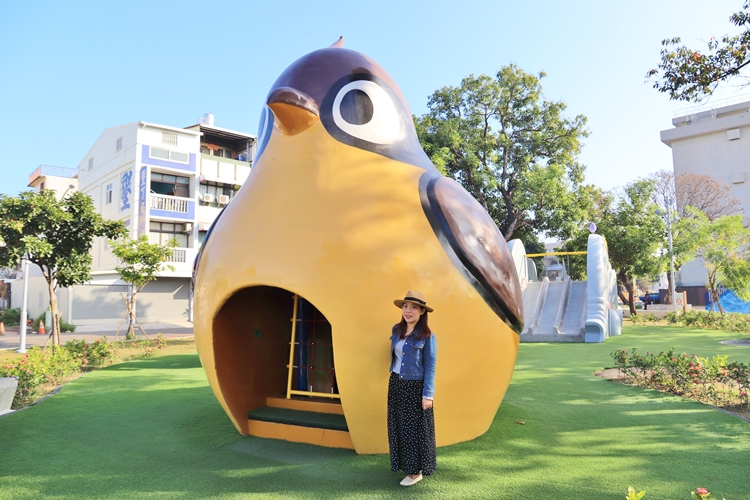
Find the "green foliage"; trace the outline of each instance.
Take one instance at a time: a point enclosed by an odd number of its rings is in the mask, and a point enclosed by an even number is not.
[[[107,221],[97,213],[89,196],[76,191],[61,200],[56,200],[54,190],[45,190],[39,193],[27,191],[14,198],[0,193],[0,239],[4,244],[0,249],[0,266],[14,266],[25,256],[40,268],[48,284],[50,295],[50,309],[53,314],[53,321],[57,323],[59,316],[57,298],[54,292],[56,286],[68,287],[89,281],[92,258],[90,252],[94,237],[114,238],[125,231],[122,221]],[[59,344],[59,335],[55,335],[54,344]],[[57,334],[60,328],[55,328]]]
[[[635,324],[640,324],[657,322],[658,320],[654,314],[650,313],[646,313],[642,314],[632,315],[630,317],[631,322]]]
[[[577,161],[582,139],[588,135],[585,116],[580,115],[570,120],[562,115],[567,106],[561,101],[543,100],[540,80],[545,76],[543,72],[536,76],[525,72],[515,65],[503,66],[494,77],[483,75],[464,78],[459,87],[444,87],[434,92],[428,101],[429,113],[414,119],[418,135],[425,151],[440,170],[457,181],[483,205],[507,240],[524,229],[553,236],[565,235],[583,219],[582,205],[587,198],[577,193],[583,178],[584,167]]]
[[[18,381],[18,386],[12,408],[20,408],[38,399],[39,392],[45,384],[57,385],[80,370],[80,366],[77,361],[73,359],[69,352],[63,348],[57,349],[53,352],[41,350],[38,346],[28,350],[28,352],[15,362],[6,363],[0,366],[0,377],[16,377]]]
[[[626,500],[638,500],[642,499],[646,492],[645,490],[636,493],[635,489],[630,486],[628,488],[628,495],[626,496]]]
[[[159,333],[156,340],[144,340],[132,342],[128,345],[132,348],[136,348],[140,349],[140,355],[147,358],[151,357],[155,354],[157,350],[163,349],[167,347],[167,342],[163,337],[161,333]],[[123,342],[123,348],[125,345]]]
[[[629,292],[629,296],[622,300],[628,302],[631,315],[635,315],[633,279],[639,277],[648,277],[656,275],[665,267],[665,256],[658,256],[658,250],[664,245],[666,230],[664,222],[655,212],[656,206],[652,200],[656,185],[653,179],[640,179],[626,185],[619,196],[601,192],[596,196],[590,219],[596,222],[597,232],[606,239],[611,264],[616,273],[619,284]],[[590,232],[587,227],[576,231],[571,239],[565,242],[562,249],[568,251],[585,250]]]
[[[738,408],[747,410],[750,406],[750,365],[735,361],[729,362],[727,356],[716,355],[712,359],[684,353],[678,355],[673,348],[655,355],[647,351],[642,356],[635,347],[629,353],[624,348],[610,353],[621,373],[625,374],[628,382],[637,385],[684,396],[717,406],[727,408]]]
[[[75,326],[64,321],[61,319],[59,320],[60,332],[74,332],[76,328]],[[32,328],[38,331],[40,323],[46,321],[46,312],[39,315],[32,323]]]
[[[106,336],[89,343],[82,340],[72,340],[53,351],[47,351],[37,347],[30,348],[27,353],[15,360],[6,362],[0,365],[0,377],[17,377],[18,385],[12,408],[19,408],[29,405],[51,391],[51,387],[64,383],[76,374],[88,371],[115,363],[119,359],[118,349],[137,349],[137,353],[133,357],[145,358],[154,356],[157,351],[167,347],[166,341],[160,333],[156,339],[129,343],[124,342],[115,344],[108,342]]]
[[[122,221],[106,221],[97,213],[89,196],[79,192],[74,192],[62,200],[57,200],[53,190],[45,190],[38,194],[28,190],[15,197],[0,194],[0,239],[6,244],[0,248],[0,265],[15,266],[25,254],[31,262],[38,265],[48,280],[53,279],[59,286],[67,287],[90,280],[91,248],[94,237],[115,237],[125,231]]]
[[[716,498],[710,495],[712,494],[705,488],[696,488],[696,490],[691,492],[691,498],[701,500],[713,500]]]
[[[20,308],[10,308],[0,312],[0,321],[4,322],[5,326],[15,326],[20,324],[21,311]]]
[[[678,236],[675,241],[675,251],[690,259],[699,258],[703,260],[707,273],[707,287],[711,294],[713,304],[718,305],[719,310],[723,315],[724,311],[720,303],[717,288],[719,283],[731,290],[742,300],[750,300],[750,231],[743,226],[741,215],[719,217],[712,221],[702,212],[687,206],[686,211],[688,216],[681,219],[677,224]]]
[[[748,51],[750,47],[750,1],[744,1],[743,10],[734,13],[728,18],[733,25],[745,29],[742,33],[733,36],[725,35],[719,40],[713,37],[707,42],[707,53],[702,53],[681,45],[681,39],[678,37],[662,40],[661,61],[656,68],[649,71],[645,77],[656,79],[652,86],[659,91],[668,94],[672,100],[699,101],[704,97],[712,94],[720,83],[738,76],[743,68],[749,64]]]
[[[83,340],[75,340],[68,341],[65,345],[65,349],[70,353],[71,357],[79,363],[82,371],[84,371],[114,363],[117,358],[117,353],[114,345],[110,344],[105,337],[97,339],[92,343],[87,343]]]
[[[123,281],[132,285],[140,291],[147,283],[156,279],[159,273],[166,268],[175,271],[173,266],[164,264],[172,254],[172,250],[177,246],[177,241],[173,239],[165,245],[148,243],[148,236],[144,235],[135,240],[129,239],[109,241],[113,253],[118,259],[121,265],[115,268]]]
[[[167,269],[174,271],[174,267],[165,263],[172,254],[173,249],[178,245],[176,239],[171,239],[168,244],[162,245],[149,243],[147,235],[143,235],[137,240],[126,239],[119,241],[109,241],[113,253],[118,259],[121,265],[115,268],[122,280],[132,285],[132,291],[127,308],[129,323],[126,339],[135,339],[134,326],[136,318],[134,313],[137,295],[147,283],[156,279],[162,270]]]
[[[729,313],[721,315],[698,310],[692,310],[676,314],[672,311],[665,315],[665,319],[669,324],[676,325],[681,325],[686,327],[750,333],[750,316],[739,313]]]

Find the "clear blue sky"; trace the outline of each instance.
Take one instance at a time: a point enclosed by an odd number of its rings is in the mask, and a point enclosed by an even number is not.
[[[301,56],[345,36],[345,46],[369,55],[388,70],[402,89],[414,114],[425,114],[428,96],[441,86],[458,85],[467,74],[494,74],[501,66],[514,62],[527,72],[547,71],[543,83],[546,98],[568,103],[568,116],[587,115],[590,133],[579,160],[587,166],[587,182],[609,189],[658,170],[671,168],[671,150],[659,141],[659,131],[670,127],[674,111],[690,105],[671,101],[644,82],[644,74],[658,63],[661,39],[676,36],[698,49],[711,37],[736,32],[727,20],[732,11],[741,9],[742,0],[682,1],[535,1],[531,2],[473,1],[265,1],[131,1],[123,2],[3,0],[0,5],[0,191],[13,196],[26,188],[29,174],[40,164],[76,167],[105,128],[141,120],[179,127],[192,125],[202,113],[214,112],[217,126],[256,134],[260,109],[271,84],[285,67]],[[727,87],[711,101],[750,91]]]

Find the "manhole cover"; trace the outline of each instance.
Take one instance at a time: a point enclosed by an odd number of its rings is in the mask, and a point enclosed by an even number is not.
[[[750,346],[750,340],[746,340],[742,339],[744,340],[724,340],[719,342],[722,344],[733,345],[746,346]]]

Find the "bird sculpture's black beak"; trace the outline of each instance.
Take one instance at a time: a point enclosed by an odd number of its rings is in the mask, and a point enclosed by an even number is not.
[[[289,87],[278,87],[269,94],[267,104],[273,112],[277,121],[277,125],[285,135],[295,135],[307,129],[319,120],[319,111],[317,103],[310,96],[296,89]]]

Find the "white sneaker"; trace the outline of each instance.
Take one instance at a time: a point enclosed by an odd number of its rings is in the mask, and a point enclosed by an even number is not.
[[[408,475],[400,482],[401,487],[402,486],[410,486],[415,484],[423,479],[422,473],[421,475],[420,473],[417,477],[413,478]]]

